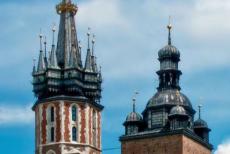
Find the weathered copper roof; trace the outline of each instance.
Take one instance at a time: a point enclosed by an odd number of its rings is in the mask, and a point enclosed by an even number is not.
[[[156,106],[169,104],[170,105],[177,105],[184,106],[192,108],[191,102],[190,101],[187,96],[186,96],[182,93],[175,89],[170,89],[168,90],[158,91],[148,102],[147,104],[147,108],[151,107],[155,107]]]

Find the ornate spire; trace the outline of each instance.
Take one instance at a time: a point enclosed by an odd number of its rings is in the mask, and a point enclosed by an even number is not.
[[[133,102],[133,112],[136,112],[136,96],[140,93],[136,92],[135,93],[132,100]]]
[[[40,48],[39,59],[37,68],[37,72],[41,72],[45,70],[46,66],[45,68],[45,64],[44,57],[42,47],[42,40],[43,36],[40,32],[39,36],[40,40]]]
[[[57,49],[56,49],[58,65],[63,68],[68,67],[70,59],[70,56],[71,52],[75,52],[74,54],[77,56],[81,55],[79,53],[79,52],[77,36],[76,31],[75,21],[74,17],[77,12],[77,6],[73,4],[70,0],[64,0],[58,5],[57,6],[57,11],[60,16],[60,21],[58,37]],[[78,60],[81,58],[77,57],[76,59]]]

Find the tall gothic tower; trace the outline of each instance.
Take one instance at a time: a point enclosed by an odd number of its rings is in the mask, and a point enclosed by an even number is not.
[[[98,69],[94,52],[95,38],[91,40],[91,36],[90,32],[87,33],[88,39],[88,47],[84,66],[82,65],[81,54],[82,48],[78,41],[74,17],[78,9],[70,0],[64,0],[56,7],[57,12],[60,16],[59,33],[58,32],[57,46],[55,46],[54,35],[55,37],[55,28],[53,28],[53,42],[49,54],[47,54],[46,47],[46,40],[43,48],[42,35],[40,35],[40,52],[37,66],[34,65],[33,72],[33,91],[38,101],[34,104],[33,109],[35,113],[36,154],[101,154],[101,112],[103,107],[100,103],[102,78],[100,69]]]
[[[209,134],[210,130],[206,122],[199,116],[198,120],[194,121],[194,116],[195,112],[189,99],[180,91],[179,80],[181,72],[178,68],[178,64],[180,60],[180,52],[171,42],[171,31],[172,27],[170,23],[167,27],[169,31],[168,40],[168,44],[158,52],[160,64],[160,70],[156,72],[159,77],[159,87],[157,88],[157,92],[148,102],[145,109],[141,115],[135,111],[135,105],[133,111],[127,117],[124,123],[125,129],[125,135],[121,136],[120,139],[122,146],[122,154],[211,154],[212,146],[209,142]]]

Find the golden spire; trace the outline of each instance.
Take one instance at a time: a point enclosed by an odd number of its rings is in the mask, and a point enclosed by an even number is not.
[[[76,5],[71,2],[71,0],[63,0],[61,3],[56,6],[57,13],[60,14],[67,12],[69,12],[75,15],[77,13],[78,9]]]

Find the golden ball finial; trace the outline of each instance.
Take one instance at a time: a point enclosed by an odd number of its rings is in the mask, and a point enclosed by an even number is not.
[[[167,26],[167,27],[170,31],[172,28],[171,20],[171,16],[169,16],[169,22]]]

